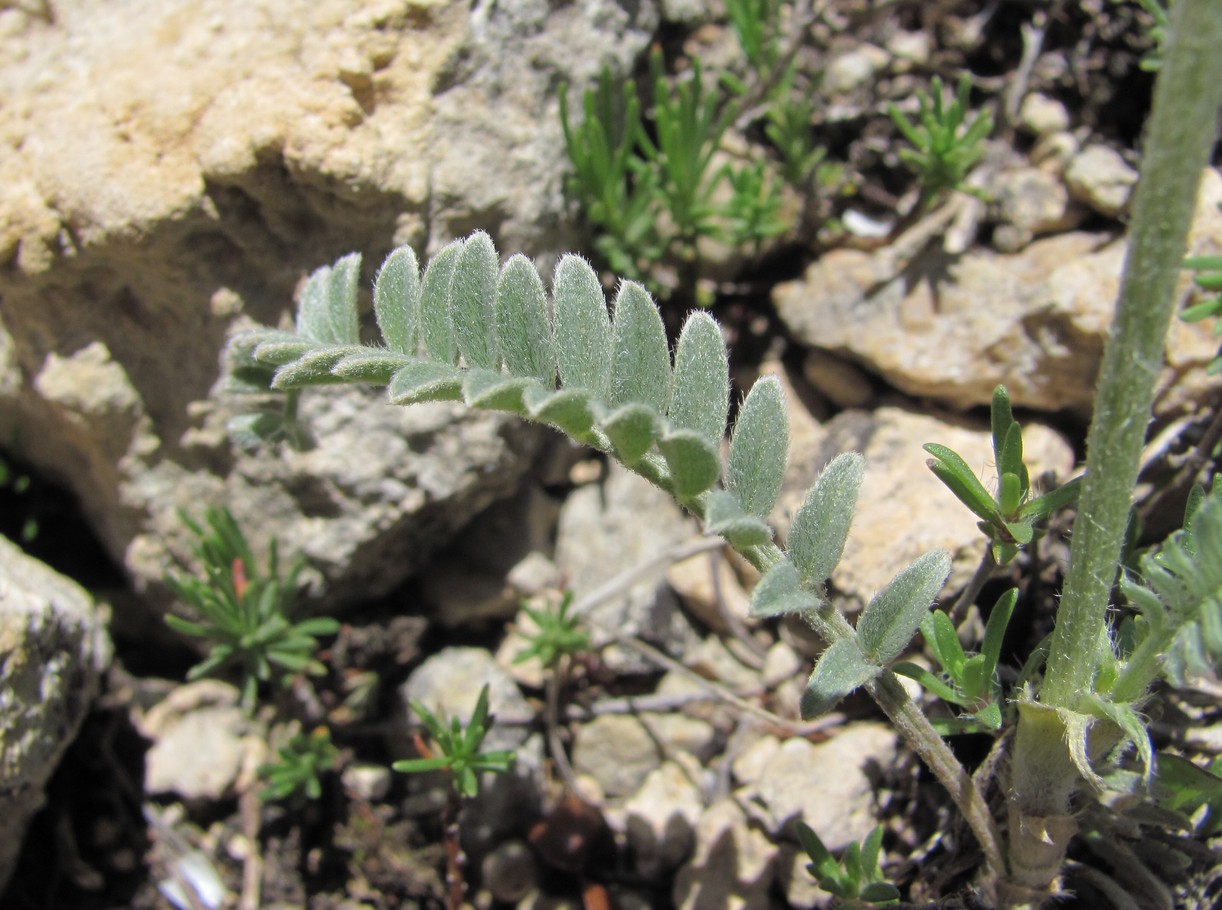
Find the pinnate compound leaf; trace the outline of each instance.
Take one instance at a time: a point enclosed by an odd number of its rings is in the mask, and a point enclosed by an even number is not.
[[[875,663],[884,665],[895,659],[908,645],[928,611],[933,599],[941,589],[949,574],[951,565],[950,556],[945,551],[935,550],[920,556],[894,578],[866,607],[857,625],[858,639],[861,650]]]
[[[710,496],[706,513],[706,533],[719,535],[723,537],[737,548],[760,545],[770,542],[772,537],[771,528],[757,517],[746,512],[735,495],[728,490],[715,490]]]
[[[721,461],[715,444],[711,445],[706,437],[692,430],[682,429],[665,435],[658,443],[659,449],[666,461],[671,474],[673,493],[680,500],[693,498],[706,491],[716,483],[721,471]]]
[[[419,330],[425,349],[433,360],[446,364],[454,363],[457,358],[458,350],[450,322],[449,297],[456,266],[465,244],[464,240],[454,240],[436,253],[428,263],[423,278],[420,297]]]
[[[637,463],[652,447],[661,435],[662,423],[660,416],[647,404],[633,403],[622,406],[601,423],[601,428],[614,447],[616,457],[629,467]]]
[[[800,701],[800,712],[803,719],[809,719],[830,710],[840,699],[874,678],[882,672],[882,667],[868,660],[854,638],[845,638],[832,643],[818,659]]]
[[[669,350],[664,327],[658,310],[647,291],[638,283],[626,281],[621,284],[614,303],[613,360],[608,401],[612,406],[633,403],[644,403],[659,414],[665,414],[669,404],[672,380]]]
[[[692,431],[716,449],[720,446],[727,419],[729,398],[728,362],[725,345],[718,325],[706,312],[694,312],[688,318],[680,334],[675,361],[673,394],[669,410],[670,425],[676,429]]]
[[[496,289],[496,326],[502,357],[510,373],[517,376],[532,376],[549,388],[555,383],[555,352],[544,287],[536,268],[525,256],[516,253],[505,265],[498,279]]]
[[[740,408],[731,441],[728,465],[728,489],[734,493],[745,512],[760,519],[766,519],[772,508],[781,489],[788,446],[788,425],[783,392],[776,376],[766,376],[756,382]]]
[[[361,256],[354,253],[341,258],[331,267],[322,267],[312,274],[303,292],[296,325],[298,333],[307,338],[327,344],[338,345],[358,344],[359,340],[359,325],[356,303]]]
[[[556,267],[553,292],[554,296],[556,354],[561,383],[567,388],[586,388],[601,398],[607,392],[611,359],[611,327],[604,296],[597,275],[585,260],[575,255],[565,255]]]
[[[800,613],[818,609],[821,604],[820,597],[803,587],[798,571],[789,561],[783,561],[769,569],[756,584],[752,594],[750,612],[752,616],[761,618]]]
[[[467,239],[458,257],[450,284],[449,303],[450,322],[459,352],[469,367],[493,370],[499,368],[499,356],[494,332],[496,319],[495,306],[498,277],[498,256],[490,238],[484,231],[477,231]]]
[[[411,246],[402,246],[391,252],[384,262],[375,279],[373,297],[375,316],[384,340],[391,350],[408,355],[416,355],[421,286],[418,261]]]
[[[858,494],[864,473],[864,460],[859,453],[842,453],[832,460],[823,471],[808,495],[804,504],[795,516],[787,538],[789,553],[804,583],[813,586],[824,584],[840,560],[849,531]]]
[[[459,400],[461,396],[463,372],[450,363],[413,362],[400,369],[392,378],[388,387],[388,397],[391,403],[404,405],[430,401]]]

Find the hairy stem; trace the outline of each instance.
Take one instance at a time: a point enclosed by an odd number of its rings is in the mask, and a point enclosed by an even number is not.
[[[1132,228],[1114,323],[1105,350],[1088,442],[1087,468],[1073,532],[1070,566],[1050,646],[1046,674],[1036,702],[1021,710],[1012,765],[1009,862],[1014,878],[1004,883],[1002,899],[1005,906],[1037,906],[1052,895],[1075,827],[1068,802],[1078,783],[1078,772],[1070,757],[1065,712],[1075,712],[1092,689],[1106,638],[1106,612],[1115,578],[1168,327],[1176,305],[1173,294],[1195,205],[1198,182],[1214,140],[1222,91],[1222,6],[1214,0],[1180,0],[1173,6],[1168,46],[1148,122],[1142,176],[1134,196]]]
[[[1132,229],[1113,329],[1105,348],[1093,419],[1089,430],[1087,469],[1073,532],[1070,565],[1051,645],[1046,677],[1039,695],[1041,703],[1072,709],[1090,688],[1097,668],[1109,597],[1115,577],[1168,327],[1175,308],[1174,285],[1180,271],[1200,178],[1216,134],[1217,114],[1222,95],[1222,6],[1212,0],[1181,0],[1173,6],[1168,50],[1157,84],[1148,126],[1141,180],[1134,196]]]

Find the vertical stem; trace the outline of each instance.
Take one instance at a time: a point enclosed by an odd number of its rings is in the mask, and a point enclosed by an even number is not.
[[[1097,668],[1109,597],[1115,576],[1169,323],[1175,307],[1174,290],[1194,209],[1198,182],[1216,135],[1218,109],[1222,96],[1222,5],[1214,0],[1178,0],[1172,7],[1167,51],[1157,83],[1146,135],[1141,178],[1134,197],[1132,228],[1115,320],[1105,349],[1093,419],[1088,436],[1087,470],[1073,532],[1070,566],[1052,640],[1046,675],[1039,697],[1043,704],[1073,708],[1081,695],[1089,691]]]

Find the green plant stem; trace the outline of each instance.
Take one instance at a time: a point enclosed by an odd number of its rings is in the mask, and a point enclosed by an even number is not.
[[[953,606],[949,615],[953,624],[957,627],[964,618],[996,567],[996,562],[993,556],[992,547],[986,544],[981,560],[969,582]]]
[[[1068,721],[1091,691],[1107,639],[1106,614],[1115,579],[1169,322],[1176,307],[1173,292],[1195,206],[1198,183],[1214,140],[1222,91],[1222,6],[1214,0],[1180,0],[1174,7],[1167,57],[1157,83],[1147,130],[1142,175],[1134,197],[1132,228],[1113,329],[1106,345],[1088,443],[1087,468],[1073,532],[1070,566],[1051,641],[1046,674],[1036,702],[1021,703],[1010,785],[1009,878],[1002,883],[1002,906],[1040,906],[1055,890],[1070,839],[1077,830],[1067,805],[1080,780],[1068,743],[1074,735]]]
[[[461,798],[453,787],[448,787],[447,792],[447,799],[442,816],[444,846],[446,857],[447,910],[462,910],[465,888],[464,874],[465,858],[462,850],[459,823],[459,815],[461,808]]]
[[[1046,675],[1038,697],[1043,704],[1073,709],[1089,690],[1098,667],[1108,603],[1115,578],[1168,327],[1175,308],[1174,290],[1194,210],[1198,183],[1216,135],[1217,114],[1222,94],[1222,6],[1214,0],[1182,0],[1174,5],[1167,57],[1157,83],[1148,127],[1141,178],[1133,202],[1133,223],[1115,320],[1105,349],[1093,419],[1088,436],[1087,470],[1073,532],[1070,565],[1052,639]]]

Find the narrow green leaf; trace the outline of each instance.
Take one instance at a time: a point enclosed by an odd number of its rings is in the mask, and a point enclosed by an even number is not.
[[[818,587],[825,583],[840,560],[849,531],[858,493],[864,473],[864,460],[859,453],[842,453],[826,466],[795,517],[787,537],[789,553],[805,584]]]
[[[736,495],[745,512],[765,520],[774,506],[782,484],[788,447],[788,424],[783,393],[779,380],[774,376],[765,376],[754,385],[740,408],[731,442],[728,464],[728,488]]]
[[[611,359],[611,326],[602,289],[596,274],[585,260],[575,255],[565,255],[557,266],[553,286],[555,322],[555,337],[557,364],[562,385],[571,388],[586,388],[602,399],[608,390]]]
[[[516,376],[533,376],[549,388],[554,385],[556,372],[554,343],[544,287],[536,268],[524,255],[516,254],[506,263],[499,276],[496,289],[496,326],[502,356],[509,371]]]
[[[998,663],[1006,630],[1016,604],[1019,592],[1017,588],[1011,588],[1000,597],[991,611],[986,625],[981,650],[991,677]]]
[[[289,364],[283,365],[276,370],[272,383],[274,389],[285,390],[316,385],[337,383],[343,381],[331,374],[331,368],[346,356],[361,353],[364,349],[357,345],[338,345],[311,351]]]
[[[304,338],[299,335],[285,333],[286,337],[272,338],[258,343],[253,349],[252,354],[255,359],[263,363],[278,366],[290,363],[305,354],[320,347],[318,342]]]
[[[672,380],[669,350],[664,327],[658,310],[647,291],[635,282],[625,281],[620,286],[614,302],[613,356],[608,403],[614,406],[632,403],[643,403],[659,414],[665,414],[669,405]]]
[[[936,610],[923,615],[919,626],[922,630],[926,640],[943,670],[953,679],[959,680],[966,660],[965,654],[952,621],[944,611]]]
[[[922,447],[936,459],[926,462],[930,469],[951,491],[965,505],[975,514],[986,521],[992,522],[1000,526],[1003,522],[995,501],[962,457],[948,447],[928,442]]]
[[[896,886],[888,882],[871,882],[863,885],[859,895],[862,900],[870,903],[882,905],[898,902],[901,896]]]
[[[802,719],[808,719],[830,710],[840,699],[871,680],[882,672],[882,667],[870,661],[853,638],[844,638],[832,643],[818,659],[801,698],[800,711]]]
[[[721,462],[715,443],[711,445],[707,438],[691,430],[679,430],[666,435],[658,442],[658,446],[670,470],[674,495],[681,500],[693,498],[709,489],[718,480],[721,470]]]
[[[668,415],[672,428],[692,431],[716,449],[720,446],[727,419],[729,395],[728,362],[725,346],[718,325],[706,312],[694,312],[688,318],[680,334],[675,361],[673,393]]]
[[[311,276],[303,292],[297,319],[297,332],[306,337],[327,344],[342,345],[359,343],[359,326],[356,302],[361,256],[354,253],[339,259],[334,266],[318,268]]]
[[[821,598],[803,586],[798,571],[791,562],[783,561],[769,569],[757,583],[753,591],[750,612],[753,617],[764,618],[815,610],[821,606]]]
[[[392,762],[392,768],[397,771],[407,773],[417,773],[443,769],[448,767],[450,763],[450,758],[443,756],[431,758],[409,759]]]
[[[1020,480],[1020,496],[1026,493],[1026,484],[1021,483],[1027,475],[1027,470],[1023,461],[1024,454],[1021,428],[1017,422],[1012,422],[1005,438],[997,465],[999,477],[1011,473]]]
[[[892,669],[894,673],[914,680],[933,695],[950,704],[962,705],[965,700],[962,695],[928,669],[912,662],[900,661],[893,665]]]
[[[771,528],[757,517],[746,512],[734,494],[726,490],[715,490],[710,495],[706,512],[706,533],[720,535],[737,548],[768,544],[772,538]]]
[[[496,319],[495,306],[498,277],[498,256],[490,237],[484,231],[477,231],[468,237],[457,259],[450,286],[449,303],[450,324],[460,353],[468,366],[496,371],[500,364],[495,331]]]
[[[1024,504],[1019,511],[1019,518],[1039,521],[1051,514],[1076,502],[1081,489],[1083,476],[1079,476],[1055,489]]]
[[[862,652],[875,662],[884,665],[895,659],[907,647],[934,598],[948,577],[951,564],[949,555],[945,551],[937,550],[922,555],[900,573],[866,606],[857,625],[858,639]]]
[[[1014,423],[1010,398],[1004,385],[999,384],[995,388],[992,395],[991,412],[991,433],[995,462],[1000,473],[1004,467],[1003,454],[1006,437]]]
[[[525,401],[535,419],[554,426],[570,436],[580,438],[590,430],[595,420],[594,403],[590,391],[584,388],[566,388],[558,391],[535,396],[527,396]]]
[[[388,397],[391,403],[403,405],[429,401],[460,400],[463,375],[461,370],[449,363],[425,362],[408,363],[392,377],[388,387]]]
[[[456,363],[458,351],[450,321],[449,300],[451,284],[465,241],[455,240],[441,249],[430,261],[426,267],[422,283],[420,300],[419,329],[425,350],[435,360],[445,364]]]
[[[1000,475],[998,499],[1001,513],[1006,516],[1013,516],[1022,505],[1022,492],[1020,479],[1017,474],[1006,472]]]
[[[463,397],[469,407],[482,409],[508,411],[526,417],[527,409],[523,399],[527,389],[541,389],[537,379],[527,376],[509,376],[502,373],[485,370],[469,370],[463,381]]]
[[[386,385],[396,371],[414,361],[407,355],[385,349],[364,348],[360,352],[346,355],[335,363],[331,368],[331,372],[335,377],[348,381],[359,381],[379,385]]]
[[[662,419],[649,405],[636,403],[622,406],[601,423],[600,427],[612,444],[617,458],[628,467],[635,465],[651,448],[661,435]]]
[[[419,266],[412,247],[403,246],[392,251],[383,263],[375,279],[373,295],[375,316],[384,340],[391,350],[402,354],[415,355],[417,350],[417,338],[421,288]]]

